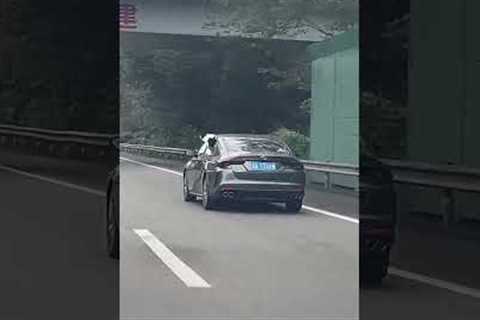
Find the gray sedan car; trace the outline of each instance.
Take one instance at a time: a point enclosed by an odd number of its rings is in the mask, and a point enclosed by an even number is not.
[[[183,173],[183,194],[185,202],[200,198],[205,209],[213,209],[219,202],[227,203],[237,201],[276,202],[285,203],[287,210],[293,212],[297,212],[301,210],[304,195],[305,175],[303,164],[297,159],[287,145],[271,137],[262,135],[216,134],[207,134],[203,139],[203,145],[189,162],[185,165]]]

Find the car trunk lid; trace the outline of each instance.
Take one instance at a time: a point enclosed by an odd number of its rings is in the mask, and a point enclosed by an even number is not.
[[[274,154],[263,154],[259,155],[249,154],[239,154],[219,159],[219,166],[225,168],[231,168],[236,178],[243,179],[265,181],[288,181],[292,178],[300,173],[303,173],[303,164],[293,157],[289,156]]]

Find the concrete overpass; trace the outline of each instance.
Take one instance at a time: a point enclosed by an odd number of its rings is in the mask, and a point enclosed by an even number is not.
[[[358,32],[354,30],[327,40],[324,35],[313,29],[308,32],[300,34],[279,36],[277,39],[315,42],[308,50],[312,60],[312,93],[310,135],[311,141],[310,156],[312,160],[335,162],[358,165],[358,89],[359,85],[358,74]],[[204,5],[205,1],[154,1],[132,0],[127,3],[123,3],[123,10],[121,18],[121,31],[130,32],[188,35],[211,36],[225,33],[225,28],[205,29],[204,26],[207,21]],[[241,34],[228,34],[232,36],[246,37]],[[354,181],[342,182],[351,185]],[[337,183],[342,183],[339,177]]]

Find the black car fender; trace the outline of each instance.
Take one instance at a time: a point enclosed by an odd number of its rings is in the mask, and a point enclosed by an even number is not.
[[[210,186],[210,180],[212,177],[216,172],[216,168],[214,169],[210,167],[212,164],[215,164],[215,161],[206,161],[202,169],[201,178],[202,184],[202,186],[206,179],[207,188],[208,187]]]

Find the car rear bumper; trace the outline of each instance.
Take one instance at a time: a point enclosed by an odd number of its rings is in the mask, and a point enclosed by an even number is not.
[[[384,217],[380,217],[364,216],[360,215],[360,220],[361,218],[359,235],[360,245],[360,256],[368,256],[370,260],[377,258],[382,259],[386,256],[388,256],[391,248],[395,240],[395,232],[391,217],[388,216]]]
[[[231,171],[215,171],[207,173],[207,178],[211,197],[222,200],[233,201],[252,201],[275,202],[299,201],[304,199],[305,177],[304,172],[300,172],[281,175],[275,175],[274,179],[270,180],[252,179],[241,178]]]
[[[215,198],[230,201],[257,201],[274,202],[299,201],[303,200],[304,194],[304,185],[292,183],[256,183],[248,182],[250,183],[241,182],[233,183],[232,182],[225,184],[221,184],[217,186],[213,195]]]
[[[360,256],[372,258],[377,258],[381,259],[389,255],[390,249],[392,245],[392,241],[384,239],[374,238],[361,238],[360,251]]]
[[[218,192],[215,198],[227,201],[250,201],[273,202],[302,201],[303,200],[304,192],[302,191],[266,191],[262,190],[258,191],[242,190],[237,190],[233,189],[228,191]]]

